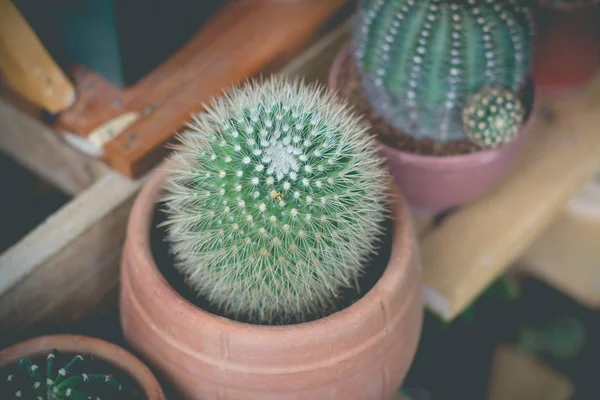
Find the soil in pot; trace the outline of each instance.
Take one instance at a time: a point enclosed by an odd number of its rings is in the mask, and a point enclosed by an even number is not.
[[[338,76],[337,88],[340,96],[348,100],[349,104],[372,126],[372,131],[380,141],[392,147],[408,153],[431,156],[452,156],[473,153],[481,151],[481,147],[467,140],[452,141],[447,143],[441,143],[431,139],[423,139],[419,140],[404,134],[403,132],[390,126],[384,119],[377,114],[369,104],[361,82],[358,70],[351,56],[347,56],[343,61]],[[528,120],[533,109],[534,97],[534,84],[530,79],[522,91],[521,98],[526,107],[524,122]]]
[[[166,216],[159,204],[156,210],[152,223],[151,240],[151,247],[153,255],[159,270],[171,287],[177,291],[180,295],[195,306],[215,315],[238,321],[238,322],[255,324],[255,321],[240,319],[224,314],[204,297],[195,293],[186,282],[184,275],[174,268],[175,260],[169,249],[169,244],[166,240],[166,229],[160,225],[165,221]],[[327,316],[350,306],[363,297],[378,281],[387,267],[391,252],[392,244],[392,219],[387,219],[384,223],[384,230],[378,247],[365,269],[365,273],[357,281],[355,286],[348,288],[343,288],[339,293],[333,308],[325,311],[323,315],[310,315],[303,321],[289,321],[288,324],[313,321]],[[283,325],[282,321],[274,320],[271,325]]]
[[[72,376],[80,375],[84,373],[89,374],[99,374],[111,376],[122,386],[122,391],[117,391],[109,388],[105,385],[99,384],[87,384],[80,389],[90,395],[103,400],[145,400],[147,399],[138,383],[127,374],[110,364],[98,358],[94,358],[84,362],[75,364],[72,368],[68,368]],[[23,372],[17,372],[17,364],[11,364],[0,369],[0,398],[5,399],[13,398],[10,396],[17,391],[22,389],[23,384],[30,384],[31,380],[25,379],[8,382],[6,378],[10,375],[23,376]],[[59,353],[54,361],[55,369],[55,375],[59,368],[68,364],[75,355]],[[41,376],[46,378],[46,356],[39,357],[30,359],[35,365],[39,366]],[[22,400],[36,400],[35,396],[28,398],[25,394]]]

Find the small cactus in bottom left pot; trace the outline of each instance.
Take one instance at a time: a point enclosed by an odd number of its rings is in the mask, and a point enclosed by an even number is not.
[[[19,359],[15,373],[8,375],[5,380],[13,390],[9,398],[23,400],[111,400],[109,399],[101,399],[85,390],[86,386],[97,385],[103,385],[116,393],[122,390],[121,386],[111,375],[99,374],[73,373],[73,368],[86,360],[86,357],[79,355],[74,356],[66,365],[56,368],[55,361],[58,355],[58,351],[54,349],[46,356],[46,369],[44,377],[39,366],[29,359],[25,358]]]

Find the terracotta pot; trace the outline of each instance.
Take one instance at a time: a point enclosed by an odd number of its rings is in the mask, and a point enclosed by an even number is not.
[[[53,349],[58,349],[60,353],[71,354],[90,355],[113,366],[135,380],[143,391],[148,400],[166,400],[160,386],[153,374],[144,364],[130,353],[115,345],[99,339],[76,335],[53,335],[34,338],[17,344],[0,351],[0,368],[13,364],[23,357],[32,359],[38,357],[46,356]]]
[[[542,95],[555,97],[567,95],[576,91],[587,84],[599,70],[600,62],[600,14],[597,9],[585,9],[568,10],[540,9],[538,13],[538,19],[534,50],[533,75],[537,89]]]
[[[529,128],[532,118],[529,118],[518,138],[514,141],[498,148],[464,155],[439,157],[414,154],[393,148],[379,141],[381,153],[386,157],[388,166],[402,192],[405,196],[414,212],[433,213],[438,213],[447,209],[464,204],[481,196],[486,193],[504,176],[518,152],[524,135]],[[350,56],[350,46],[346,46],[336,57],[330,70],[329,81],[330,90],[337,92],[337,80],[343,64]]]
[[[413,359],[418,344],[423,316],[419,260],[409,211],[401,195],[396,190],[397,200],[394,204],[393,242],[388,266],[376,285],[359,300],[348,308],[316,321],[292,325],[266,326],[241,323],[206,312],[187,301],[169,285],[155,263],[150,245],[150,233],[157,200],[167,176],[163,171],[157,171],[148,181],[136,200],[130,217],[122,265],[121,308],[122,325],[127,340],[167,376],[185,399],[210,400],[314,400],[318,399],[361,400],[384,400],[392,396],[401,384]]]

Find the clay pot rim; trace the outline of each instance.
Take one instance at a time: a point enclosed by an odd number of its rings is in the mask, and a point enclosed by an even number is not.
[[[494,158],[504,151],[509,147],[516,146],[523,138],[525,133],[529,131],[534,119],[533,116],[536,105],[536,99],[534,99],[529,117],[521,126],[520,133],[517,139],[497,148],[482,150],[473,153],[444,156],[440,156],[424,155],[407,152],[388,145],[377,139],[378,145],[398,154],[404,159],[411,163],[428,165],[431,169],[435,168],[444,169],[447,165],[458,164],[462,164],[479,163],[481,159]],[[352,43],[345,44],[335,57],[329,72],[328,79],[328,86],[330,91],[337,95],[337,78],[341,70],[343,63],[350,54]]]
[[[0,367],[8,366],[23,357],[32,358],[43,356],[56,347],[61,353],[89,355],[96,357],[118,369],[137,382],[148,400],[167,400],[156,378],[147,366],[130,352],[116,345],[100,339],[81,335],[60,334],[58,335],[50,335],[37,337],[23,341],[8,347],[0,351]]]
[[[129,220],[127,230],[127,244],[132,250],[126,253],[132,258],[131,265],[135,266],[136,274],[146,274],[145,278],[150,281],[149,287],[161,287],[160,293],[167,297],[164,301],[170,303],[173,313],[184,315],[197,314],[205,326],[210,324],[210,328],[223,331],[242,330],[258,335],[274,333],[281,334],[300,334],[309,332],[314,333],[315,329],[326,331],[355,322],[358,315],[366,315],[374,308],[380,309],[381,298],[387,298],[394,289],[396,282],[405,280],[405,276],[411,267],[411,261],[415,256],[415,239],[413,235],[412,221],[407,202],[391,177],[389,181],[392,189],[390,207],[393,220],[391,251],[387,266],[377,283],[355,303],[330,315],[313,321],[284,325],[261,325],[241,322],[211,313],[194,305],[177,292],[167,281],[158,268],[152,254],[150,237],[152,218],[156,210],[158,196],[163,190],[163,184],[169,175],[167,159],[152,174],[136,198]]]

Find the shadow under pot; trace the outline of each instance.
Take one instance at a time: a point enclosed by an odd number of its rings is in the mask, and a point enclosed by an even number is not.
[[[540,8],[537,13],[537,31],[535,37],[533,65],[533,77],[536,84],[536,90],[542,95],[548,97],[560,97],[574,93],[589,83],[600,69],[600,8],[591,6],[574,9],[562,9]]]
[[[402,196],[395,186],[388,231],[378,253],[357,283],[361,290],[352,289],[339,295],[341,305],[337,312],[302,323],[261,325],[233,319],[213,308],[208,301],[192,292],[176,268],[160,223],[165,217],[157,200],[163,192],[168,172],[158,171],[153,174],[140,193],[133,207],[129,222],[121,272],[121,320],[126,339],[168,378],[183,398],[190,400],[267,400],[300,399],[379,400],[390,398],[400,387],[412,362],[419,340],[423,315],[419,260],[409,210]]]
[[[443,151],[434,140],[417,141],[396,131],[376,113],[369,105],[351,53],[351,44],[342,49],[333,62],[329,76],[329,89],[344,98],[370,123],[377,138],[381,154],[386,158],[388,168],[407,200],[413,212],[436,214],[479,198],[490,191],[506,173],[517,155],[525,137],[531,126],[534,95],[533,83],[530,79],[522,92],[522,99],[526,107],[525,120],[516,139],[504,145],[491,149],[481,149],[476,145],[467,141],[454,143],[448,154],[436,154]]]

